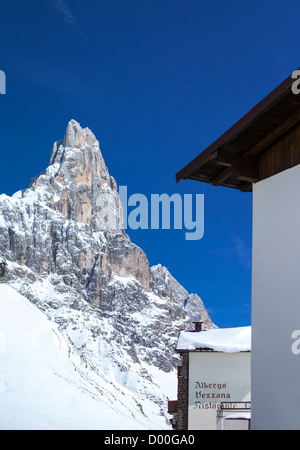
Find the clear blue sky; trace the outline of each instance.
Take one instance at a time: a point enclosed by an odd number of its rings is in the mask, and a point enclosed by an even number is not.
[[[205,193],[205,233],[202,241],[186,241],[182,231],[137,230],[129,233],[133,242],[143,248],[152,264],[164,264],[187,290],[200,295],[214,322],[220,327],[249,325],[251,321],[251,239],[252,201],[251,194],[190,181],[175,182],[175,173],[217,138],[300,65],[299,29],[300,1],[216,0],[212,2],[200,0],[26,0],[2,0],[0,20],[0,69],[7,73],[7,94],[0,96],[1,162],[0,171],[0,192],[8,195],[28,186],[31,176],[37,175],[47,167],[53,142],[62,139],[68,121],[72,118],[93,130],[100,142],[100,146],[109,170],[119,185],[127,185],[129,195],[133,193]]]

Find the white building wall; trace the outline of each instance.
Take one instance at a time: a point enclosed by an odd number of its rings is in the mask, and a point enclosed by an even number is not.
[[[300,354],[297,354],[297,341],[292,339],[293,330],[300,330],[300,165],[299,165],[253,185],[253,248],[252,281],[252,409],[251,429],[300,429]]]
[[[217,411],[218,407],[221,402],[232,402],[233,407],[235,402],[250,401],[250,393],[251,385],[250,378],[251,374],[250,365],[251,352],[224,353],[216,352],[190,352],[189,357],[189,389],[188,430],[215,430],[217,425]]]

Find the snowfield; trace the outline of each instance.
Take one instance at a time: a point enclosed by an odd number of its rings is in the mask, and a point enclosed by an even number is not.
[[[105,429],[109,430],[126,429],[136,430],[141,429],[170,429],[163,417],[159,415],[159,408],[155,409],[152,402],[147,403],[146,399],[139,412],[132,398],[132,392],[121,385],[117,388],[84,361],[63,335],[58,330],[58,325],[11,287],[1,283],[0,288],[0,430],[9,430],[70,429]],[[176,389],[176,380],[172,375],[163,373],[162,382],[167,392],[169,385]],[[132,379],[125,381],[130,384],[140,381],[133,375]],[[142,412],[143,408],[147,411],[147,416]]]

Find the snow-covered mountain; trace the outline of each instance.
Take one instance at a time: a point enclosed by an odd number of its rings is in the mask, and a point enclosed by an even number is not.
[[[123,227],[123,214],[115,180],[110,176],[99,147],[99,142],[88,128],[82,129],[76,121],[70,120],[63,140],[54,144],[49,166],[26,190],[18,192],[11,197],[0,195],[0,259],[6,262],[6,285],[0,285],[0,329],[6,333],[7,350],[0,358],[4,361],[5,373],[0,372],[0,396],[6,399],[5,414],[0,413],[0,428],[28,426],[70,428],[69,418],[74,417],[74,428],[168,428],[167,400],[176,397],[176,366],[179,360],[174,350],[180,328],[190,327],[192,321],[202,320],[206,329],[214,326],[201,300],[197,295],[188,293],[172,276],[166,268],[159,265],[151,267],[144,252],[131,242]],[[25,402],[33,407],[32,420],[22,421],[14,411],[19,405],[26,416]],[[18,351],[17,337],[21,341],[27,342],[26,359]],[[27,376],[21,381],[23,363],[28,368]],[[88,410],[91,402],[90,410],[96,414],[83,415],[80,411]],[[62,383],[57,388],[60,394],[55,396],[56,383]],[[64,382],[69,386],[64,397]],[[44,375],[49,378],[49,383],[42,380]],[[26,402],[31,395],[36,400]],[[41,403],[45,414],[40,414]],[[14,337],[13,331],[17,327],[18,331]],[[43,338],[43,328],[48,337]],[[9,345],[12,339],[17,345]],[[12,326],[15,320],[19,325]]]
[[[0,317],[1,323],[0,350],[0,429],[7,429],[123,429],[145,429],[165,426],[161,419],[159,406],[145,398],[141,406],[137,401],[131,387],[138,387],[138,370],[124,374],[124,379],[117,381],[114,377],[113,367],[105,367],[100,370],[86,361],[84,355],[60,332],[57,323],[48,320],[46,315],[40,311],[26,299],[9,286],[0,284]],[[161,389],[158,383],[148,383],[153,396]],[[170,376],[166,376],[163,388],[167,389]],[[155,377],[155,369],[151,375]]]

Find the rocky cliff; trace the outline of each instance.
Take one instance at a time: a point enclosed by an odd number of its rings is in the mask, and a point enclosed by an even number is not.
[[[59,324],[60,329],[87,364],[92,366],[110,383],[129,387],[137,406],[140,411],[143,397],[160,406],[160,414],[166,415],[166,403],[165,392],[151,393],[156,382],[150,368],[156,368],[162,373],[172,373],[179,359],[174,351],[179,329],[190,327],[193,320],[202,320],[206,328],[214,326],[200,298],[194,294],[190,294],[174,279],[166,268],[161,265],[150,267],[147,257],[140,247],[133,244],[123,228],[123,214],[115,180],[108,172],[97,139],[88,128],[83,129],[76,121],[72,120],[68,124],[64,139],[54,144],[48,168],[37,178],[32,181],[28,189],[18,192],[11,197],[0,195],[0,258],[7,263],[6,281],[38,307],[52,320]],[[135,383],[127,374],[135,372],[136,376]]]

